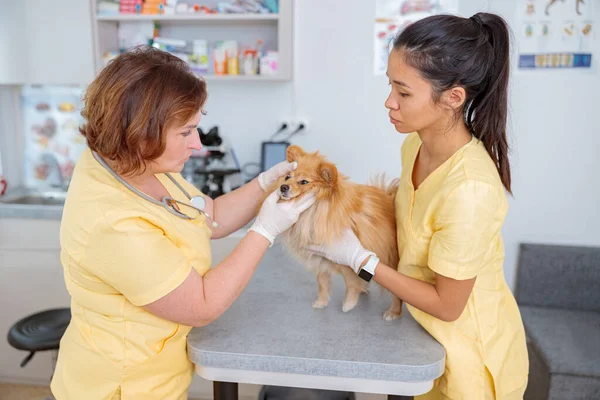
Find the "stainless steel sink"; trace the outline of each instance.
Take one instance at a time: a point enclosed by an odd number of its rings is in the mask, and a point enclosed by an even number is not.
[[[39,205],[60,206],[64,205],[66,197],[66,192],[57,191],[47,192],[30,192],[8,195],[0,199],[0,203],[6,204],[23,205]]]

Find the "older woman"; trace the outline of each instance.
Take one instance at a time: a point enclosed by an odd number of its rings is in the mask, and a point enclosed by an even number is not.
[[[201,144],[196,130],[207,95],[205,83],[190,72],[184,62],[172,55],[152,48],[141,48],[122,54],[110,63],[87,88],[83,115],[86,121],[81,130],[89,146],[76,165],[65,206],[61,228],[61,257],[66,285],[71,297],[72,320],[61,342],[57,368],[51,384],[52,392],[58,400],[143,399],[186,399],[194,368],[186,356],[186,337],[192,326],[203,326],[218,318],[235,300],[247,284],[261,258],[276,236],[290,227],[302,212],[314,202],[314,197],[294,205],[277,203],[276,192],[269,196],[256,214],[265,189],[271,182],[296,167],[288,163],[278,164],[242,187],[213,201],[183,179],[179,174],[194,149],[200,149]],[[222,237],[244,226],[255,216],[256,220],[239,244],[216,268],[211,269],[210,239]]]

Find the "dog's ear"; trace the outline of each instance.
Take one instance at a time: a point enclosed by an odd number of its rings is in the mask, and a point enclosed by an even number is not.
[[[291,145],[287,147],[286,154],[287,161],[290,162],[297,161],[299,157],[305,154],[305,153],[301,147],[296,145]]]
[[[325,162],[320,164],[318,169],[319,173],[320,176],[327,182],[332,184],[336,183],[338,174],[337,169],[335,165],[330,163]]]

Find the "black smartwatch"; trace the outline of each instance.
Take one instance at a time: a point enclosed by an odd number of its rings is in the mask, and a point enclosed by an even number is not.
[[[374,275],[375,271],[375,269],[380,260],[379,259],[376,255],[371,255],[369,259],[365,265],[359,270],[358,276],[364,280],[368,282],[371,280]]]

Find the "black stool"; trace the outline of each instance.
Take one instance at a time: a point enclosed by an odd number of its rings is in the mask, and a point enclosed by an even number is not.
[[[29,351],[29,355],[26,356],[20,364],[22,368],[31,360],[36,352],[41,351],[52,351],[52,375],[54,374],[60,341],[71,319],[70,308],[59,308],[57,309],[50,309],[33,314],[19,320],[10,328],[7,338],[10,345],[18,350]]]

